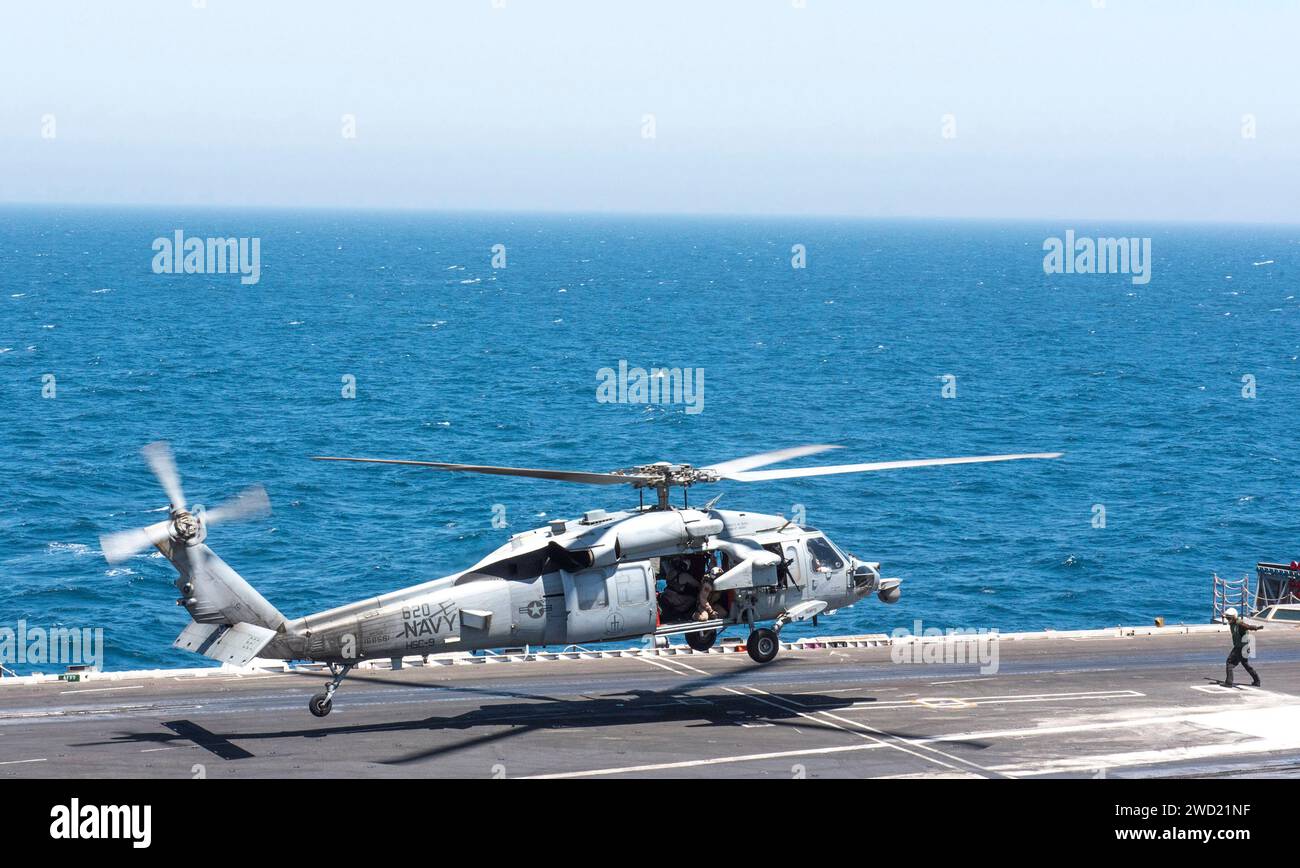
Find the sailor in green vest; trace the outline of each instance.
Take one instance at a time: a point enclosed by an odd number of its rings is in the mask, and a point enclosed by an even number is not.
[[[1234,668],[1240,663],[1253,678],[1252,687],[1259,687],[1261,682],[1258,673],[1250,664],[1246,656],[1248,633],[1262,629],[1262,625],[1250,625],[1240,618],[1235,608],[1227,608],[1224,613],[1224,618],[1230,628],[1233,644],[1232,649],[1226,661],[1226,677],[1223,683],[1225,687],[1234,687]]]

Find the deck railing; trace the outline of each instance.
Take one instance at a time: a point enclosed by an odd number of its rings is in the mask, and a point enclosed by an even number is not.
[[[1224,609],[1231,607],[1236,608],[1245,616],[1252,616],[1267,606],[1279,604],[1300,604],[1300,564],[1286,564],[1259,562],[1256,568],[1256,574],[1253,584],[1250,575],[1244,575],[1239,579],[1227,579],[1213,574],[1213,585],[1212,622],[1222,622]]]
[[[1254,614],[1250,605],[1253,595],[1249,577],[1244,575],[1239,579],[1228,579],[1221,577],[1216,573],[1213,577],[1213,587],[1212,622],[1222,623],[1224,611],[1228,608],[1234,608],[1246,615]]]

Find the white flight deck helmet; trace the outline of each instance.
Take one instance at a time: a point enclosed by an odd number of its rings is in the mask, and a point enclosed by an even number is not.
[[[1237,611],[1234,607],[1230,607],[1225,610],[1223,614],[1225,619],[1235,619],[1239,616]]]

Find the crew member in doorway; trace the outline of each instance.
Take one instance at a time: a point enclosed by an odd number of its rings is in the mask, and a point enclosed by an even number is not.
[[[1248,633],[1262,629],[1262,625],[1250,625],[1240,618],[1235,608],[1227,608],[1224,613],[1224,618],[1230,628],[1233,644],[1232,649],[1226,661],[1226,677],[1223,683],[1225,687],[1234,687],[1234,669],[1240,663],[1253,679],[1252,686],[1259,687],[1261,683],[1258,673],[1250,664],[1245,654],[1248,637]]]
[[[718,610],[714,605],[714,597],[718,596],[714,590],[714,581],[724,573],[720,566],[715,566],[705,572],[700,583],[695,620],[704,621],[722,617]]]
[[[689,564],[681,560],[675,559],[669,563],[667,570],[666,588],[660,595],[660,600],[670,616],[675,619],[688,617],[696,606],[700,582],[690,573]]]

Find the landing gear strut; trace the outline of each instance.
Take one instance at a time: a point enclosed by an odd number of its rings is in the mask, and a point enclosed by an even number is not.
[[[340,684],[350,671],[354,664],[347,664],[327,663],[333,678],[323,693],[316,694],[309,702],[309,709],[315,717],[326,717],[332,709],[332,699]]]
[[[778,652],[780,644],[778,634],[775,630],[764,628],[759,628],[752,631],[746,642],[746,649],[750,657],[755,661],[762,664],[767,663],[774,659]]]

